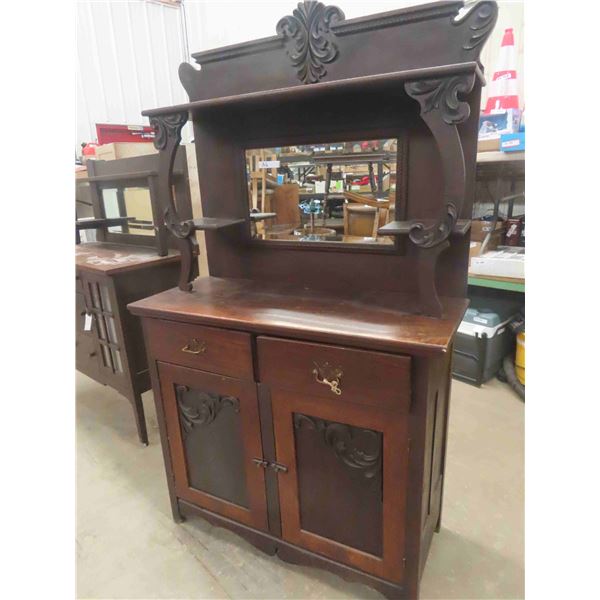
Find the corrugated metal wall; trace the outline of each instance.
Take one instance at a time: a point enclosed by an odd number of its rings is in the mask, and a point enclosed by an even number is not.
[[[77,7],[77,143],[96,140],[95,123],[143,124],[148,121],[139,114],[144,109],[187,101],[187,96],[179,81],[177,72],[179,65],[186,57],[181,9],[143,0],[126,2],[110,1],[79,1]]]
[[[186,54],[186,42],[190,53],[273,35],[278,18],[291,13],[297,0],[257,0],[252,2],[236,0],[205,1],[184,0],[183,5],[174,7],[146,0],[108,0],[102,1],[80,0],[77,5],[77,147],[83,141],[96,140],[95,122],[141,124],[147,121],[140,114],[143,109],[186,102],[187,96],[178,79],[179,63],[191,60]],[[523,104],[523,44],[524,22],[522,2],[501,2],[498,24],[482,53],[482,61],[490,78],[495,66],[504,28],[512,26],[515,30],[520,97]],[[347,19],[415,4],[418,0],[381,0],[377,1],[331,0],[343,8]],[[184,130],[184,141],[190,141],[191,129]],[[487,90],[483,89],[483,103],[487,97]]]

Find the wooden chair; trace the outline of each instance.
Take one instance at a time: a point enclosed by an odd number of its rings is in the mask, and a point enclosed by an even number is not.
[[[385,208],[389,208],[391,200],[392,205],[395,201],[395,195],[385,201],[379,200],[373,196],[365,194],[360,194],[353,192],[349,191],[345,191],[344,194],[345,199],[351,202],[364,205],[371,206],[378,208],[382,207]]]
[[[250,209],[257,209],[267,213],[271,210],[267,202],[268,188],[274,188],[277,184],[277,168],[265,169],[258,168],[259,162],[267,160],[277,160],[277,154],[268,154],[263,150],[247,151],[246,158],[250,177],[249,184],[249,191],[251,199],[251,204]],[[259,188],[260,190],[260,203],[259,200]]]
[[[169,248],[174,249],[178,247],[175,237],[169,232],[165,223],[156,182],[159,154],[150,154],[114,160],[88,160],[86,164],[88,177],[80,178],[78,182],[88,184],[94,220],[76,223],[76,230],[96,228],[96,240],[99,242],[156,247],[158,255],[167,256]],[[184,147],[179,147],[174,161],[173,172],[173,193],[179,216],[182,220],[193,219],[192,214],[186,152]],[[81,241],[77,233],[76,242]]]
[[[301,214],[299,204],[299,186],[296,184],[283,184],[275,188],[270,198],[270,212],[274,212],[277,216],[267,224],[269,231],[280,233],[291,233],[295,229],[301,226]]]
[[[344,204],[344,235],[350,236],[369,237],[377,238],[377,230],[386,223],[389,211],[387,208],[378,208],[370,206],[351,204]]]

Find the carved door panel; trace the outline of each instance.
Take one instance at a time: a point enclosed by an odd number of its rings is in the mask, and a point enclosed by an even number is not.
[[[267,529],[266,497],[264,469],[260,467],[262,459],[262,445],[255,382],[240,380],[179,366],[158,362],[158,371],[177,496],[196,505],[258,529]]]
[[[386,579],[399,582],[403,580],[404,560],[405,505],[408,459],[407,417],[386,411],[339,401],[306,396],[274,388],[272,395],[277,461],[282,467],[278,476],[283,538],[302,547]]]

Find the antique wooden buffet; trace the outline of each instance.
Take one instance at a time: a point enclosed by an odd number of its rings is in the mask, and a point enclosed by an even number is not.
[[[146,111],[156,129],[160,161],[158,183],[167,226],[176,237],[183,260],[179,286],[128,305],[132,313],[142,317],[174,519],[196,515],[234,531],[264,551],[288,561],[328,569],[348,579],[366,583],[391,598],[418,598],[420,579],[434,532],[440,528],[449,400],[452,338],[466,308],[467,267],[482,70],[477,57],[497,18],[497,4],[483,0],[461,15],[462,2],[439,2],[347,21],[339,8],[306,1],[276,25],[277,36],[193,55],[201,70],[182,63],[179,76],[190,97],[190,104]],[[394,219],[379,228],[378,236],[390,236],[391,244],[376,244],[370,238],[338,240],[326,234],[255,240],[251,220],[248,210],[248,180],[243,156],[248,149],[376,139],[397,139]],[[189,116],[193,121],[204,219],[181,219],[171,197],[172,160]],[[195,230],[205,230],[210,276],[194,279]]]

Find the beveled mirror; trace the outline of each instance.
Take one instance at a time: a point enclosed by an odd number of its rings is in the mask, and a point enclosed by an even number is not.
[[[252,148],[245,151],[249,209],[251,214],[251,238],[258,241],[307,243],[322,242],[393,246],[395,241],[388,236],[379,236],[376,230],[394,219],[397,172],[397,138],[350,141],[267,148]]]

